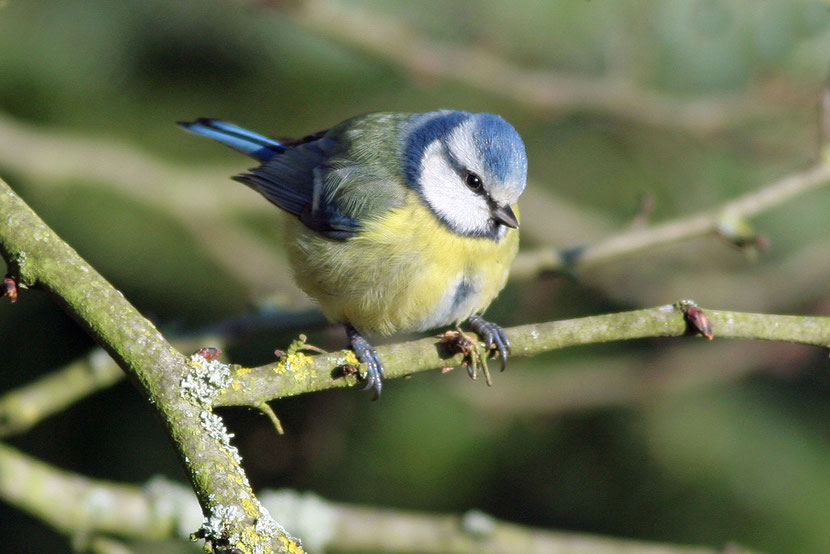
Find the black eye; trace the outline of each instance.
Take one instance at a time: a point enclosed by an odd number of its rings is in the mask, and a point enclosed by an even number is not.
[[[474,191],[478,191],[482,188],[483,184],[481,178],[473,172],[467,171],[465,175],[465,182],[468,187]]]

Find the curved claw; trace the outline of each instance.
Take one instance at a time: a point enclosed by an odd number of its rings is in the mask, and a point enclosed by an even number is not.
[[[376,351],[360,333],[351,324],[344,324],[352,348],[360,361],[367,364],[366,384],[363,388],[363,390],[373,389],[374,393],[371,401],[376,401],[380,396],[382,389],[382,378],[384,374],[384,367],[382,362]]]
[[[496,324],[485,320],[480,315],[472,315],[469,320],[470,327],[475,333],[482,337],[489,348],[496,348],[500,354],[501,360],[501,371],[505,371],[507,358],[511,348],[510,342],[503,328]]]

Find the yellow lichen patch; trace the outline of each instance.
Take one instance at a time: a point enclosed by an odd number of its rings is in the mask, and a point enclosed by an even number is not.
[[[290,539],[284,536],[280,536],[279,540],[283,547],[291,554],[305,554],[305,551],[297,543]]]
[[[260,517],[259,508],[256,503],[247,498],[243,498],[240,502],[247,515],[250,517],[255,518]]]
[[[239,367],[236,371],[237,375],[241,375],[239,376],[246,375],[250,373],[251,373],[251,368],[241,367]]]
[[[302,350],[310,350],[318,352],[322,352],[320,349],[306,344],[307,337],[301,334],[298,339],[293,341],[289,346],[286,352],[282,354],[278,363],[274,366],[273,370],[277,375],[289,374],[295,381],[300,382],[309,380],[313,375],[308,368],[313,364],[314,358],[302,352]]]
[[[263,538],[257,533],[253,527],[247,526],[242,530],[241,535],[242,541],[240,542],[244,545],[256,545],[264,542]],[[237,548],[241,545],[237,544]]]
[[[302,370],[313,363],[313,359],[312,357],[300,352],[294,352],[296,353],[286,354],[282,360],[275,365],[274,372],[278,374],[283,374],[287,372],[297,372]]]
[[[359,360],[353,351],[348,350],[343,358],[346,364],[354,365],[356,366],[360,364]]]
[[[238,380],[234,380],[231,384],[231,388],[235,391],[238,391],[242,389],[241,385]]]

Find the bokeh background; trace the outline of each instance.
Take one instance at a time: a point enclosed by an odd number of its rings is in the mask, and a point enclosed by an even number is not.
[[[523,247],[573,248],[611,236],[635,224],[646,196],[655,222],[710,208],[815,163],[820,139],[818,100],[830,63],[830,6],[826,1],[662,0],[317,1],[313,2],[9,0],[0,7],[0,174],[64,238],[172,338],[219,335],[229,362],[260,365],[304,331],[317,346],[336,349],[346,344],[340,330],[329,327],[291,283],[280,246],[280,219],[264,199],[226,178],[252,164],[227,149],[182,133],[173,122],[200,116],[221,117],[274,136],[302,136],[364,111],[450,108],[501,113],[524,135],[530,162],[530,186],[523,200]],[[827,352],[803,346],[687,339],[611,343],[513,360],[491,389],[457,371],[389,381],[378,404],[357,391],[333,390],[274,403],[287,432],[278,437],[265,417],[242,409],[223,410],[255,487],[308,490],[335,501],[431,512],[484,511],[498,518],[539,527],[717,547],[733,542],[767,552],[830,552],[830,408]],[[764,312],[830,315],[830,191],[825,187],[778,206],[751,221],[770,247],[742,249],[714,236],[654,249],[566,275],[548,274],[512,282],[487,314],[505,326],[653,306],[689,297],[706,307]],[[62,468],[95,477],[140,484],[158,475],[185,480],[153,411],[129,384],[123,382],[82,401],[23,435],[7,439],[11,445]],[[44,293],[31,290],[14,305],[0,301],[0,389],[12,390],[89,353],[94,344]],[[70,552],[69,541],[9,504],[0,504],[0,534],[8,551]],[[232,333],[220,324],[248,316],[253,322]],[[173,542],[166,552],[197,551],[197,547]],[[136,551],[162,552],[160,545],[137,544]]]

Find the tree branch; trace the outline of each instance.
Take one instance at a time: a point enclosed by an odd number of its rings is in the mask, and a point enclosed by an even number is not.
[[[42,420],[64,409],[91,394],[119,382],[124,376],[123,370],[104,352],[97,349],[93,354],[85,358],[76,360],[65,367],[44,376],[33,382],[0,396],[0,438],[25,432]]]
[[[194,239],[203,243],[204,252],[251,289],[252,297],[277,290],[286,296],[304,298],[302,292],[293,285],[284,257],[269,244],[263,245],[261,238],[237,229],[235,214],[262,214],[277,217],[278,210],[254,192],[229,187],[239,186],[227,182],[227,177],[240,169],[223,165],[184,169],[112,138],[100,139],[82,133],[39,128],[0,113],[0,166],[27,177],[27,187],[49,195],[54,189],[77,181],[118,191],[137,202],[148,203],[174,217],[189,229]],[[564,243],[573,236],[602,236],[612,228],[604,216],[531,184],[522,196],[523,236],[547,243]],[[86,163],[95,158],[96,164]]]
[[[735,223],[781,204],[801,194],[830,184],[830,162],[822,162],[803,172],[794,174],[716,207],[660,224],[626,230],[592,246],[560,252],[548,247],[520,253],[511,270],[511,278],[527,278],[535,276],[541,271],[560,271],[593,266],[647,250],[716,232],[723,233],[728,240],[747,239],[742,236],[730,236]]]
[[[511,340],[513,356],[529,356],[571,346],[641,338],[682,336],[690,333],[685,316],[674,304],[647,309],[514,327],[506,330]],[[313,356],[300,353],[287,356],[275,364],[269,364],[255,368],[234,368],[231,384],[213,401],[216,406],[242,405],[253,406],[271,400],[313,391],[355,385],[355,377],[337,377],[337,368],[355,361],[350,350]],[[759,314],[726,311],[706,310],[717,338],[780,341],[830,347],[830,317],[817,317]],[[452,352],[448,346],[435,338],[426,338],[409,342],[382,346],[376,348],[386,368],[386,379],[401,377],[428,370],[459,365],[463,360],[462,354]]]
[[[742,344],[726,341],[718,341],[704,345],[681,341],[655,355],[653,348],[646,353],[627,352],[623,355],[610,353],[604,356],[593,355],[586,359],[569,359],[566,363],[558,364],[555,371],[511,373],[508,379],[500,381],[497,394],[484,387],[473,387],[459,379],[448,387],[454,398],[494,417],[512,418],[516,416],[552,416],[607,408],[640,406],[646,402],[736,382],[754,373],[793,372],[794,368],[809,366],[814,353],[811,349],[790,344],[770,343]]]
[[[19,285],[44,289],[112,356],[156,409],[166,428],[187,471],[207,519],[201,530],[207,539],[213,541],[228,539],[245,545],[248,550],[281,551],[298,548],[291,537],[269,516],[256,499],[239,462],[239,457],[221,421],[203,400],[182,390],[183,380],[192,373],[194,365],[171,346],[154,327],[131,304],[43,222],[4,182],[0,181],[0,251]]]
[[[794,174],[719,206],[688,216],[648,227],[630,229],[597,244],[568,255],[549,248],[521,252],[512,269],[511,278],[531,278],[541,271],[562,270],[588,267],[626,256],[631,256],[654,247],[715,232],[724,219],[738,219],[758,214],[802,194],[830,183],[830,162],[824,162],[802,173]],[[43,418],[62,409],[76,400],[112,384],[121,378],[122,372],[115,366],[99,360],[95,367],[80,361],[39,381],[0,397],[0,437],[26,430]],[[0,142],[4,135],[4,122],[0,118]],[[46,140],[36,136],[37,141]],[[141,163],[152,163],[149,159]]]
[[[0,165],[38,180],[52,181],[53,187],[75,179],[89,183],[105,183],[145,204],[149,204],[174,215],[177,221],[189,229],[194,239],[202,243],[205,252],[231,275],[248,288],[253,299],[279,288],[287,296],[305,299],[302,293],[295,287],[283,258],[234,224],[229,214],[239,210],[275,213],[275,208],[253,193],[229,194],[211,193],[210,186],[225,188],[223,181],[233,170],[226,168],[209,168],[202,170],[184,169],[111,139],[102,140],[71,132],[45,131],[0,114]],[[233,251],[235,256],[221,255]],[[97,160],[93,165],[87,162],[92,159]]]
[[[299,25],[376,58],[393,64],[418,77],[439,78],[454,81],[513,101],[524,107],[547,113],[559,114],[577,110],[601,112],[653,126],[682,129],[699,133],[709,133],[763,113],[763,105],[759,98],[747,96],[716,97],[690,101],[679,101],[656,90],[644,88],[632,81],[615,76],[595,77],[524,69],[483,49],[425,38],[405,24],[369,11],[326,0],[304,0],[284,11]]]
[[[329,548],[359,552],[372,551],[387,551],[479,553],[520,552],[526,553],[621,554],[717,554],[714,549],[625,540],[574,533],[554,532],[499,521],[483,513],[473,511],[461,516],[449,514],[432,514],[357,506],[330,502],[314,495],[285,491],[274,492],[264,491],[259,495],[266,507],[294,528],[304,530],[311,550],[320,551]],[[174,537],[187,538],[187,531],[201,515],[191,491],[180,485],[157,477],[142,488],[92,479],[55,468],[0,443],[0,497],[22,508],[69,536],[107,534],[129,539],[158,540]]]
[[[123,379],[125,375],[114,359],[101,349],[96,349],[92,353],[23,386],[0,395],[0,437],[6,437],[25,432],[44,419],[56,414],[80,400],[96,392],[113,385]],[[216,347],[224,347],[220,339],[216,338],[214,334],[204,334],[204,343],[197,340],[175,341],[176,349],[181,352],[194,351],[207,344]]]

